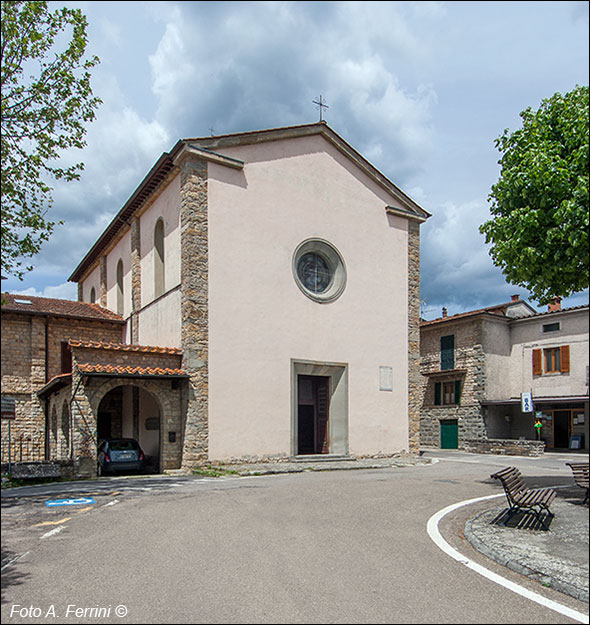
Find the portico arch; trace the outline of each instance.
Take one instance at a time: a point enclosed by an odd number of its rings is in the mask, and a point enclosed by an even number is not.
[[[164,415],[170,414],[171,408],[162,387],[162,383],[134,378],[118,378],[102,383],[90,396],[91,409],[96,418],[97,432],[97,440],[104,438],[132,438],[137,439],[148,461],[148,468],[158,473],[162,467],[163,443]]]

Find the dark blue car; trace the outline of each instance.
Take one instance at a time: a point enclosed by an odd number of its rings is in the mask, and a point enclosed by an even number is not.
[[[145,457],[136,439],[119,438],[117,439],[107,439],[100,442],[98,447],[97,464],[97,472],[99,476],[105,474],[130,471],[140,472],[144,470],[145,464]]]

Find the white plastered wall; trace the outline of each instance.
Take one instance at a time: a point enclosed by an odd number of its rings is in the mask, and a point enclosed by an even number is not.
[[[155,345],[173,347],[180,347],[180,229],[179,218],[180,184],[179,176],[177,175],[140,217],[140,236],[142,287],[141,294],[142,306],[139,318],[139,332],[138,343],[146,345]],[[165,276],[164,281],[164,294],[156,299],[154,285],[154,231],[157,221],[161,218],[164,223]]]
[[[325,140],[319,136],[289,141],[228,149],[222,152],[247,163],[242,172],[216,165],[209,165],[209,448],[210,458],[291,454],[292,361],[335,363],[346,367],[348,391],[348,442],[350,453],[357,455],[395,452],[408,448],[408,313],[407,220],[386,214],[385,208],[396,200],[373,182]],[[302,241],[314,237],[327,240],[339,250],[347,269],[347,285],[339,300],[321,305],[306,297],[295,283],[292,268],[293,252]],[[392,367],[394,390],[379,390],[379,366]]]

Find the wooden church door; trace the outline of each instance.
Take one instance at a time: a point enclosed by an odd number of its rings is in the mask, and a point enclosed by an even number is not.
[[[319,376],[298,376],[298,454],[329,454],[329,377]]]

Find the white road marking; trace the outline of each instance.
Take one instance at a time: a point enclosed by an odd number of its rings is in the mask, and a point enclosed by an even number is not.
[[[15,562],[29,554],[29,551],[26,552],[12,559],[1,567],[0,571],[4,571],[4,570]]]
[[[480,461],[476,460],[459,459],[453,458],[433,458],[436,462],[445,461],[461,463],[476,464],[480,464]]]
[[[446,542],[440,533],[438,527],[439,522],[449,513],[461,507],[474,503],[505,496],[502,494],[486,496],[460,502],[446,507],[438,512],[430,518],[427,524],[427,530],[430,537],[440,549],[457,561],[490,580],[528,599],[581,623],[589,624],[589,616],[584,614],[545,597],[508,580],[478,564],[458,552]]]
[[[41,539],[47,538],[57,534],[62,531],[65,527],[64,525],[57,527],[41,536]]]
[[[105,507],[112,506],[119,502],[119,500],[114,500],[107,503],[103,506],[101,507]]]

